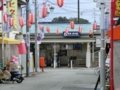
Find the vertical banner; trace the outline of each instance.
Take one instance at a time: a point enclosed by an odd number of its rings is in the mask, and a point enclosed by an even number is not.
[[[30,32],[27,32],[26,35],[26,46],[29,47],[30,45]]]
[[[7,21],[4,26],[5,33],[6,32],[8,33],[11,32],[12,29],[9,23],[9,19],[13,16],[9,15],[6,15],[8,16]]]
[[[109,14],[108,14],[106,15],[105,16],[104,20],[105,18],[104,22],[105,20],[105,26],[104,24],[105,28],[105,35],[110,28],[109,27],[110,23],[109,25]]]
[[[113,9],[114,17],[119,17],[120,15],[120,0],[114,0],[114,2],[112,4],[114,11]]]
[[[8,3],[8,14],[13,16],[14,20],[14,24],[12,28],[12,30],[17,30],[17,1],[19,0],[10,0],[12,1]]]

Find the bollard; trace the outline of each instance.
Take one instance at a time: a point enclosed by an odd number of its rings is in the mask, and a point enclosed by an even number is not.
[[[41,57],[40,60],[40,66],[42,70],[43,73],[44,71],[44,65],[45,67],[44,57]]]

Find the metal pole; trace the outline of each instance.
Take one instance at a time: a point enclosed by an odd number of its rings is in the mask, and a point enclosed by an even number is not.
[[[35,0],[35,69],[36,73],[38,70],[38,66],[39,68],[38,64],[39,60],[38,62],[38,52],[37,48],[38,50],[37,39],[36,38],[38,34],[37,27],[37,0]]]
[[[113,57],[114,59],[113,54],[113,32],[114,34],[113,29],[113,9],[114,9],[112,5],[113,2],[111,2],[111,44],[110,42],[111,48],[110,46],[111,50],[110,54],[111,52],[110,57],[111,55],[110,60],[110,90],[114,90],[114,85],[113,80],[114,82],[113,73]]]
[[[80,13],[79,8],[80,5],[79,0],[78,1],[78,25],[80,21],[79,18],[80,20],[79,14],[80,16],[79,11]]]
[[[101,86],[101,90],[105,90],[105,44],[104,46],[105,42],[105,37],[104,24],[104,16],[105,4],[103,3],[101,3],[101,28],[100,26],[101,30],[100,28],[101,32],[101,52],[100,56],[101,54],[100,67],[100,78]]]
[[[3,25],[4,27],[3,16],[3,10],[2,13],[1,17],[2,27],[2,58],[3,68],[5,63],[4,60],[4,30]]]
[[[27,50],[26,59],[26,77],[29,77],[29,68],[30,56],[30,46],[27,46]],[[29,32],[28,22],[27,21],[28,21],[29,9],[29,1],[25,1],[28,2],[26,4],[26,33],[31,34]],[[28,34],[26,34],[26,35],[27,35]]]

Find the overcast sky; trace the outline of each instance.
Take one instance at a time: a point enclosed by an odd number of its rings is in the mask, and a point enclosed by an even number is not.
[[[48,0],[47,4],[49,4],[55,8],[54,11],[55,12],[51,12],[48,17],[47,17],[44,19],[40,19],[40,21],[51,21],[54,17],[65,16],[68,18],[72,17],[76,17],[78,16],[77,13],[78,8],[77,7],[77,1],[79,0],[63,0],[65,1],[63,6],[62,8],[58,7],[57,3],[56,5],[56,0]],[[93,2],[93,0],[80,0],[80,17],[88,20],[93,23],[94,19],[94,15],[95,17],[95,19],[99,24],[100,20],[100,10],[96,7],[96,3]],[[43,5],[41,4],[47,0],[37,0],[38,2],[39,9],[38,10],[40,11]],[[30,0],[30,7],[32,12],[34,13],[34,3],[33,5],[32,0]],[[95,8],[95,12],[94,14],[94,10]],[[23,13],[25,13],[24,11]]]

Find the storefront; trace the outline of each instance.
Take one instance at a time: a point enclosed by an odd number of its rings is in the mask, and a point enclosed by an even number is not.
[[[92,57],[91,50],[91,43],[94,43],[95,42],[95,38],[91,38],[90,39],[89,34],[85,33],[87,34],[78,34],[80,33],[73,31],[75,32],[71,31],[73,32],[69,32],[69,33],[67,36],[64,32],[58,35],[57,35],[54,33],[50,33],[45,35],[45,38],[44,38],[39,46],[40,47],[39,50],[39,54],[40,56],[38,57],[45,57],[45,61],[46,67],[49,66],[53,66],[55,68],[58,66],[70,66],[70,61],[73,60],[73,64],[74,68],[75,66],[84,67],[88,67],[88,69],[91,65],[91,55]],[[33,56],[34,54],[34,34],[32,34],[31,37],[31,51],[33,51]]]

